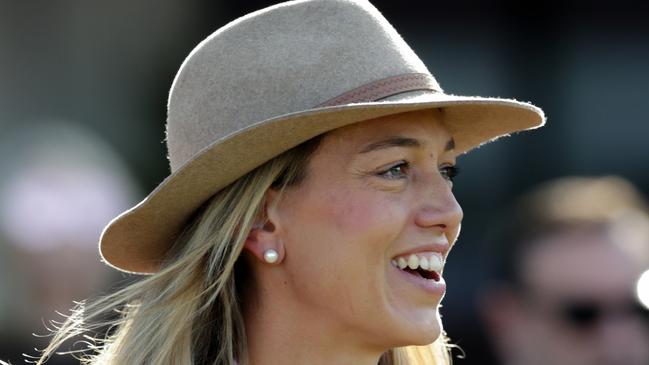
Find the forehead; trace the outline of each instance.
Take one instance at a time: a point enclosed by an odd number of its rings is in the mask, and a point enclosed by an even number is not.
[[[367,144],[383,138],[397,136],[416,139],[425,145],[446,147],[451,137],[442,121],[441,113],[437,109],[405,113],[383,117],[361,122],[348,126],[340,128],[328,133],[325,138],[325,144],[335,145],[337,149],[342,149],[346,151],[353,150],[358,153],[358,149]]]

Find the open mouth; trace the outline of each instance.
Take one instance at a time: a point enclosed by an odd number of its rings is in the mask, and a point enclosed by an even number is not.
[[[438,282],[440,281],[440,276],[438,272],[432,271],[424,270],[420,268],[414,270],[407,267],[404,269],[400,269],[412,275],[418,276],[424,279],[431,280]]]
[[[443,267],[443,260],[441,254],[434,252],[425,252],[427,253],[412,254],[394,258],[391,262],[393,266],[411,275],[424,279],[438,282],[442,279],[440,273]]]

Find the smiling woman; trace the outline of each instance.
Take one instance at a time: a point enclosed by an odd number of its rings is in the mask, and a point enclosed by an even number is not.
[[[451,190],[457,156],[502,135],[543,125],[542,110],[513,100],[445,95],[431,74],[379,11],[365,0],[307,0],[280,4],[237,19],[203,41],[185,60],[172,86],[168,105],[167,138],[172,174],[139,204],[108,223],[99,245],[104,260],[118,270],[149,275],[127,288],[78,309],[60,329],[38,363],[43,363],[63,342],[87,330],[106,325],[112,327],[105,339],[95,341],[84,361],[90,364],[360,364],[402,365],[447,364],[449,360],[438,309],[446,289],[443,274],[445,260],[460,231],[462,212]],[[107,323],[96,320],[114,309],[124,315]]]
[[[256,285],[242,296],[244,318],[257,318],[246,325],[250,359],[253,364],[263,364],[269,351],[276,352],[275,363],[344,363],[375,364],[382,353],[395,346],[426,345],[436,340],[442,332],[437,309],[446,288],[441,275],[441,265],[457,235],[462,213],[451,192],[451,180],[443,173],[445,166],[454,165],[455,153],[444,149],[450,136],[433,111],[400,114],[359,123],[327,133],[310,159],[305,179],[298,185],[285,191],[280,200],[277,193],[270,191],[265,198],[268,205],[262,223],[251,231],[244,245],[244,254],[249,276]],[[437,280],[423,278],[413,270],[409,272],[390,263],[404,257],[425,261],[427,257],[439,257]],[[270,248],[278,252],[278,260],[271,265],[266,264],[263,256]],[[287,314],[278,322],[276,308]],[[384,141],[411,141],[416,143],[392,144]]]
[[[262,318],[266,308],[278,303],[291,314],[291,320],[280,321],[288,333],[300,336],[287,342],[289,346],[305,340],[323,349],[323,343],[314,338],[304,338],[304,331],[295,331],[298,327],[316,325],[318,338],[340,338],[342,329],[348,345],[357,342],[367,349],[367,359],[377,358],[385,349],[399,345],[432,343],[440,335],[441,327],[436,312],[445,289],[443,280],[429,280],[391,265],[391,261],[403,257],[445,257],[458,232],[462,213],[451,192],[451,181],[442,173],[444,166],[454,164],[454,152],[443,150],[450,135],[432,113],[414,112],[364,122],[336,130],[325,136],[319,148],[311,158],[306,179],[298,186],[285,192],[280,202],[267,212],[266,230],[254,231],[246,246],[259,258],[268,247],[275,248],[283,259],[285,251],[291,254],[277,267],[264,265],[262,260],[252,260],[251,264],[261,296],[257,310]],[[397,135],[419,142],[419,147],[390,147],[359,153],[366,146]],[[250,337],[268,338],[265,325],[268,321],[252,322]],[[337,344],[326,352],[339,355]]]

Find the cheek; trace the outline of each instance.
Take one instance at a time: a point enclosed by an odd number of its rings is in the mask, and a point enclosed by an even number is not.
[[[323,223],[320,227],[324,236],[332,235],[338,238],[331,245],[347,252],[346,256],[363,255],[362,259],[368,263],[376,263],[376,259],[383,259],[386,251],[399,235],[403,227],[406,214],[395,201],[391,201],[381,194],[371,191],[358,191],[338,192],[325,196],[321,203],[321,209],[314,213]]]
[[[286,238],[287,262],[297,294],[306,296],[322,305],[333,301],[336,307],[347,308],[351,311],[367,310],[362,307],[370,298],[374,300],[383,295],[381,285],[388,260],[386,250],[393,244],[403,228],[404,219],[398,205],[382,198],[375,192],[335,189],[335,192],[327,192],[306,198],[291,207],[287,222],[292,221],[286,229]],[[346,306],[340,306],[340,301],[345,301]]]
[[[349,237],[375,234],[388,227],[387,223],[395,221],[398,218],[394,207],[379,199],[373,199],[371,195],[362,192],[358,193],[338,194],[333,194],[326,199],[322,212],[326,217],[335,227],[339,232],[351,236]]]

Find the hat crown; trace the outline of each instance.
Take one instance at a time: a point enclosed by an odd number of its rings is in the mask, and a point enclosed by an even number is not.
[[[177,74],[171,89],[168,104],[167,135],[168,154],[172,172],[176,170],[214,142],[262,121],[287,114],[312,109],[324,102],[362,85],[392,76],[410,73],[430,74],[423,63],[378,10],[365,0],[307,0],[284,3],[249,14],[232,22],[218,30],[197,46],[186,59]]]

